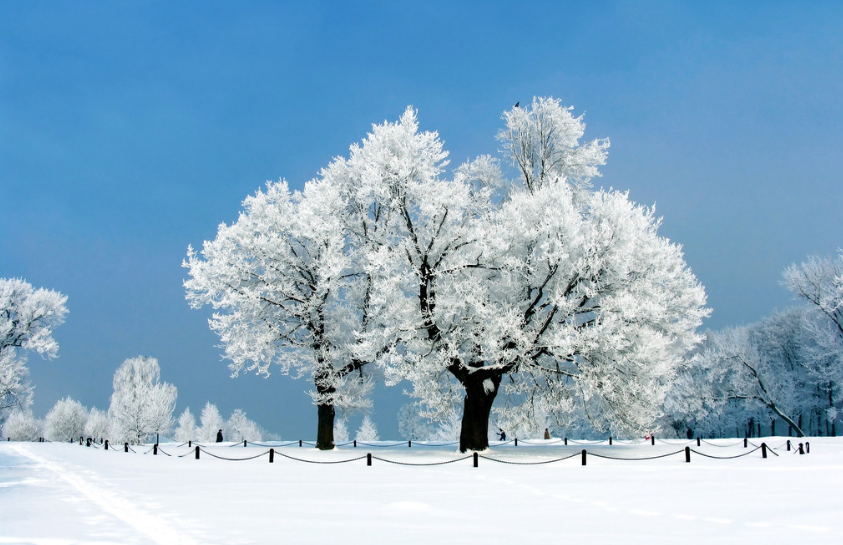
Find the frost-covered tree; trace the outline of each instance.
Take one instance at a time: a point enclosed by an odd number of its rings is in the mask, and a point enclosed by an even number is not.
[[[195,418],[188,406],[179,417],[177,422],[177,426],[175,430],[175,440],[181,442],[194,440],[198,438],[196,423]]]
[[[500,391],[505,395],[497,414],[504,426],[521,427],[525,421],[551,416],[563,425],[582,419],[597,429],[612,429],[621,434],[636,434],[645,429],[657,415],[667,387],[682,356],[700,340],[695,331],[706,313],[704,291],[685,263],[680,248],[656,234],[660,222],[651,209],[634,204],[623,192],[585,189],[605,159],[606,141],[577,144],[585,126],[555,99],[536,99],[530,107],[503,115],[508,127],[500,135],[521,175],[515,182],[503,181],[496,163],[485,156],[458,169],[453,180],[442,179],[446,155],[436,133],[419,132],[415,112],[409,109],[397,123],[377,126],[344,163],[335,160],[339,174],[324,179],[345,181],[343,193],[349,196],[351,221],[371,252],[367,266],[373,276],[372,313],[380,325],[363,335],[379,353],[388,382],[412,381],[413,392],[434,419],[452,407],[455,396],[464,396],[460,449],[485,449],[488,445],[490,411]],[[507,198],[494,200],[503,187]]]
[[[101,411],[96,408],[92,408],[89,413],[84,428],[84,433],[86,437],[90,437],[94,439],[101,439],[110,438],[111,430],[111,422],[108,416],[107,412]]]
[[[13,410],[9,413],[2,427],[2,437],[17,441],[36,441],[43,436],[43,422],[35,418],[30,411]]]
[[[347,426],[347,419],[340,417],[335,420],[334,429],[334,439],[337,444],[345,443],[349,441],[349,434]]]
[[[206,401],[200,416],[200,426],[197,439],[203,441],[215,441],[218,431],[223,429],[224,423],[223,419],[216,405]]]
[[[27,379],[26,351],[34,351],[44,357],[51,358],[57,355],[58,345],[52,335],[55,328],[63,323],[67,312],[65,305],[67,297],[58,292],[44,289],[35,289],[28,283],[20,279],[0,279],[0,421],[4,415],[5,411],[14,407],[22,410],[27,408],[30,403],[32,388]]]
[[[142,443],[149,435],[165,433],[171,428],[177,393],[176,387],[166,382],[160,382],[160,367],[156,358],[140,356],[125,360],[115,372],[109,414],[114,427],[116,438],[135,444]]]
[[[247,418],[246,413],[240,409],[235,409],[229,418],[225,423],[223,428],[225,437],[228,441],[240,442],[244,440],[251,441],[262,441],[264,434],[259,425]]]
[[[358,441],[376,441],[380,439],[375,424],[369,415],[365,415],[358,430],[357,430],[355,439]]]
[[[233,377],[245,370],[268,376],[272,365],[276,363],[280,373],[309,379],[314,387],[310,394],[318,412],[317,448],[332,449],[335,409],[352,410],[368,407],[372,381],[363,373],[366,362],[353,356],[351,349],[368,324],[369,278],[350,249],[340,210],[342,200],[337,188],[327,183],[308,183],[303,192],[291,194],[285,181],[279,181],[245,199],[239,219],[231,225],[220,224],[216,240],[205,242],[200,255],[190,247],[185,264],[191,278],[184,282],[188,300],[195,309],[207,304],[216,309],[209,325],[221,338]]]
[[[68,397],[58,401],[54,407],[49,411],[45,417],[44,428],[44,435],[48,440],[60,442],[72,439],[78,439],[84,435],[84,429],[88,416],[88,411],[81,403]]]

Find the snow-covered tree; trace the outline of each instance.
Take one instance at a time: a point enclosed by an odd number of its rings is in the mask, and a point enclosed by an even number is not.
[[[251,441],[262,441],[264,435],[259,425],[247,418],[246,413],[240,409],[235,409],[229,418],[225,423],[223,428],[225,438],[229,441],[240,442],[244,440]]]
[[[67,441],[71,439],[77,439],[84,436],[84,429],[88,416],[88,411],[81,403],[68,397],[58,401],[54,407],[46,414],[44,425],[44,435],[48,440],[60,442]]]
[[[177,426],[175,430],[175,440],[181,442],[189,441],[198,439],[198,435],[195,418],[188,406],[179,417],[177,422]]]
[[[334,439],[337,444],[345,443],[349,441],[349,433],[347,427],[347,422],[345,418],[336,418],[334,426]]]
[[[108,416],[107,412],[101,411],[96,408],[92,408],[89,413],[84,428],[84,436],[96,439],[103,439],[110,438],[111,434],[111,422]]]
[[[367,414],[363,419],[359,428],[356,433],[355,439],[358,441],[375,441],[379,440],[379,437],[376,426],[370,417]]]
[[[115,373],[113,381],[113,391],[109,412],[114,428],[115,438],[135,444],[142,443],[149,435],[165,433],[171,428],[177,393],[176,386],[160,382],[160,369],[157,358],[139,356],[124,361]]]
[[[205,242],[200,256],[190,247],[184,264],[191,278],[184,283],[191,307],[210,305],[216,310],[209,325],[220,337],[234,377],[244,370],[268,376],[272,363],[277,364],[279,372],[311,380],[315,388],[310,393],[318,412],[317,448],[332,449],[335,409],[352,410],[368,407],[372,381],[363,373],[366,362],[352,356],[351,348],[367,326],[370,280],[350,251],[340,211],[341,199],[337,188],[329,184],[308,183],[302,193],[291,194],[285,181],[279,181],[245,199],[238,221],[231,225],[220,225],[216,240]]]
[[[583,419],[597,429],[612,429],[621,434],[637,434],[647,428],[657,415],[667,387],[683,354],[701,340],[695,331],[706,313],[704,291],[684,262],[680,248],[656,234],[660,222],[651,209],[634,204],[624,192],[586,190],[588,182],[605,159],[606,141],[577,145],[584,124],[554,99],[536,99],[528,112],[508,112],[502,137],[522,175],[508,186],[506,199],[495,201],[493,195],[507,184],[487,157],[461,167],[450,182],[441,178],[445,155],[436,133],[419,133],[415,112],[408,109],[398,123],[377,126],[331,179],[343,181],[353,211],[363,211],[350,219],[371,252],[367,269],[373,277],[372,313],[380,325],[363,335],[372,345],[364,359],[373,357],[374,348],[390,384],[407,379],[430,417],[451,409],[455,395],[465,393],[460,450],[487,448],[491,407],[501,389],[505,397],[497,412],[502,422],[552,417],[562,425]]]
[[[197,439],[201,441],[215,441],[218,431],[222,430],[224,425],[223,419],[216,405],[207,401],[200,416],[200,426]]]
[[[0,421],[7,409],[15,407],[22,410],[30,405],[32,387],[27,380],[26,351],[34,351],[44,357],[51,358],[57,355],[58,345],[52,335],[55,328],[63,323],[67,312],[65,305],[67,297],[58,292],[44,289],[35,289],[28,283],[20,279],[0,279]]]
[[[2,437],[17,441],[35,441],[43,436],[43,422],[35,418],[30,411],[13,410],[8,415],[2,427]]]

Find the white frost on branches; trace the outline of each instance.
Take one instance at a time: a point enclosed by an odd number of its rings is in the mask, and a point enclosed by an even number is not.
[[[359,428],[356,433],[355,439],[358,441],[375,441],[379,440],[379,437],[376,426],[370,417],[367,414],[363,419]]]
[[[58,401],[54,407],[48,412],[45,418],[44,429],[44,435],[48,440],[58,442],[65,442],[72,439],[76,440],[83,436],[85,424],[88,418],[88,411],[81,403],[68,397]]]
[[[48,359],[57,356],[58,345],[52,335],[55,328],[63,323],[67,312],[65,305],[67,297],[58,292],[44,289],[35,289],[28,283],[20,279],[0,279],[0,417],[8,408],[26,409],[31,402],[32,386],[27,382],[28,370],[26,366],[26,351],[33,351]]]

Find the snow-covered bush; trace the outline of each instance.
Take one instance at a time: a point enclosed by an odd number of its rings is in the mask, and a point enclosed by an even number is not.
[[[85,424],[88,418],[88,410],[80,403],[72,399],[69,396],[57,402],[55,406],[48,412],[45,418],[44,433],[45,437],[51,441],[61,442],[79,438],[83,436],[85,431]]]
[[[188,406],[178,419],[178,423],[175,432],[175,441],[182,442],[196,440],[198,436],[195,418]]]
[[[363,419],[360,427],[357,431],[356,436],[356,441],[375,441],[379,440],[376,426],[369,416],[367,414]]]
[[[3,425],[2,430],[3,438],[8,438],[14,441],[35,441],[42,436],[43,423],[34,417],[30,411],[18,411],[10,412]]]
[[[93,408],[92,407],[84,427],[84,433],[86,437],[90,437],[94,439],[105,439],[111,437],[111,423],[106,412]]]

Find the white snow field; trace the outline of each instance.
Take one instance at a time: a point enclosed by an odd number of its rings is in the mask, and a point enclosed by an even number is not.
[[[762,439],[779,453],[763,460],[760,449],[736,459],[708,459],[696,453],[732,457],[750,452],[742,440],[676,441],[649,443],[607,442],[563,445],[557,440],[497,445],[482,454],[476,469],[471,458],[444,465],[410,467],[383,461],[423,464],[463,458],[454,447],[385,442],[343,447],[327,452],[282,442],[276,443],[274,463],[270,464],[267,445],[206,446],[197,461],[187,445],[163,444],[157,457],[148,445],[132,453],[60,443],[0,443],[0,543],[47,545],[84,544],[312,544],[637,543],[727,543],[792,544],[843,543],[843,438],[810,438],[810,455],[785,451],[783,437]],[[642,458],[680,451],[675,455],[651,460],[623,461],[599,458],[595,454],[623,458]],[[541,465],[512,465],[490,461],[541,462],[566,456],[573,458]],[[349,463],[317,464],[291,460],[283,455],[320,462],[334,462],[363,457]],[[231,458],[259,457],[237,462],[213,458],[211,454]],[[581,466],[580,449],[589,451],[586,467]],[[691,463],[685,463],[684,446],[692,447]],[[375,456],[371,467],[366,465],[366,452]]]

